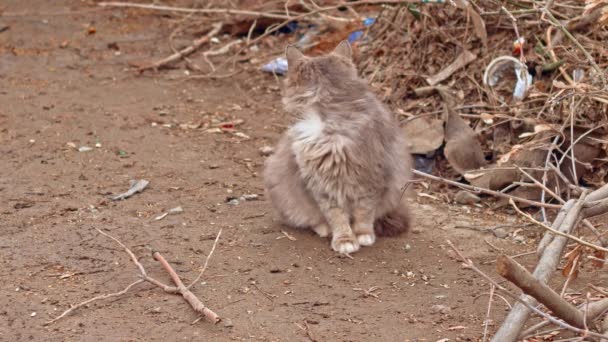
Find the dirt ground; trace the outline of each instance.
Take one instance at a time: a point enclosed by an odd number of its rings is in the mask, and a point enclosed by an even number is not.
[[[512,216],[482,208],[449,205],[421,195],[411,199],[415,215],[414,229],[403,237],[380,239],[372,248],[364,248],[350,259],[337,256],[325,241],[308,232],[291,230],[274,222],[271,206],[263,196],[260,147],[274,144],[291,119],[281,109],[279,88],[271,75],[251,71],[224,80],[183,80],[184,68],[137,76],[126,63],[168,55],[169,20],[154,13],[99,9],[81,1],[13,1],[3,2],[5,16],[0,16],[0,24],[10,28],[0,33],[0,255],[0,339],[6,341],[155,341],[186,340],[225,341],[415,341],[477,341],[482,336],[489,289],[489,284],[456,261],[444,242],[449,238],[486,271],[493,272],[494,246],[512,254],[533,250],[537,230],[524,230],[521,242],[470,229],[518,223]],[[94,226],[107,231],[131,247],[152,275],[169,284],[170,279],[148,253],[147,245],[160,251],[187,282],[195,279],[219,229],[224,231],[204,279],[192,291],[224,319],[216,325],[200,320],[181,297],[167,294],[149,284],[139,285],[123,296],[92,304],[47,327],[42,325],[72,305],[97,295],[118,291],[137,279],[137,271],[123,249],[94,230]],[[250,137],[208,132],[205,124],[238,119],[245,120],[237,129]],[[148,179],[151,183],[145,191],[121,202],[107,199],[127,189],[131,179]],[[491,332],[506,313],[503,301],[493,302]],[[259,194],[259,199],[230,205],[227,200],[246,194]],[[156,220],[159,215],[180,205],[185,211]],[[517,259],[530,267],[535,261],[534,255]],[[80,146],[93,147],[92,151],[78,152]],[[577,280],[572,287],[585,285]]]

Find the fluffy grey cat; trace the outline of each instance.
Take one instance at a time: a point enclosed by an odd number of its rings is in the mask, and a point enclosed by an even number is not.
[[[283,103],[287,111],[298,116],[298,121],[288,129],[279,142],[274,154],[266,160],[263,174],[266,193],[284,224],[291,226],[312,229],[321,237],[332,236],[331,247],[339,253],[351,253],[359,250],[360,246],[370,246],[376,241],[376,235],[397,235],[409,227],[410,214],[403,198],[403,189],[411,177],[410,168],[412,161],[397,121],[369,89],[365,81],[360,78],[352,61],[352,51],[348,42],[343,41],[329,54],[317,57],[307,57],[294,47],[287,47],[286,52],[289,68],[283,96]]]

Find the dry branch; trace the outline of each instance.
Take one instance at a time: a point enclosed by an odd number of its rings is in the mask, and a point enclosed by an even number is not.
[[[140,279],[132,283],[120,292],[113,293],[97,296],[71,307],[60,315],[53,319],[44,323],[45,326],[53,323],[66,316],[76,309],[95,301],[119,296],[123,295],[129,291],[132,287],[145,281],[155,285],[159,287],[168,293],[175,294],[181,294],[196,312],[207,318],[214,323],[220,322],[220,318],[217,314],[205,306],[181,281],[179,277],[174,270],[162,256],[157,252],[153,253],[154,258],[162,265],[169,274],[176,286],[176,288],[165,284],[147,275],[145,268],[138,260],[134,253],[123,243],[119,240],[111,235],[95,227],[99,233],[111,239],[121,246],[129,256],[138,269],[140,274]],[[197,278],[197,282],[202,275],[215,248],[221,234],[221,229],[215,240],[211,251],[207,257],[203,270]]]
[[[65,311],[60,315],[53,319],[44,323],[45,326],[53,323],[68,315],[73,311],[81,307],[89,304],[95,301],[100,300],[106,299],[123,295],[129,291],[132,287],[141,283],[145,281],[144,279],[140,279],[130,284],[124,289],[118,292],[106,294],[94,297],[87,300],[71,307]]]
[[[585,321],[583,316],[583,312],[579,311],[576,307],[565,300],[548,286],[532,276],[526,269],[512,259],[505,255],[500,255],[497,261],[497,273],[514,284],[518,287],[525,293],[533,297],[552,311],[555,315],[568,323],[580,328],[585,328]]]
[[[522,295],[519,302],[516,303],[493,338],[492,342],[503,342],[516,341],[520,333],[532,310],[528,307],[538,304],[535,299],[527,295]],[[566,237],[547,232],[546,236],[550,234],[550,238],[542,238],[548,242],[543,250],[539,261],[533,273],[534,277],[543,283],[547,283],[549,279],[556,269],[563,251],[568,240]],[[579,218],[580,213],[583,205],[584,197],[578,200],[570,202],[572,207],[565,213],[561,222],[555,221],[553,228],[557,231],[567,234],[571,232]],[[566,206],[570,205],[567,202]]]
[[[222,27],[223,27],[223,23],[220,22],[213,25],[211,30],[204,36],[194,41],[193,40],[193,44],[163,59],[148,65],[140,66],[137,70],[141,72],[150,69],[157,69],[163,66],[176,61],[194,52],[204,44],[208,42],[212,37],[219,33]]]
[[[97,6],[106,7],[139,8],[149,10],[174,12],[187,13],[212,14],[241,15],[256,17],[261,17],[286,20],[291,18],[289,15],[279,14],[268,12],[264,12],[223,8],[208,8],[200,9],[179,7],[165,6],[150,4],[144,4],[125,2],[100,2]]]
[[[454,245],[449,239],[447,243],[463,262],[471,269],[477,273],[498,289],[502,291],[517,301],[517,304],[523,305],[524,307],[540,316],[545,318],[554,324],[558,325],[563,328],[579,333],[584,333],[588,336],[603,337],[596,333],[575,327],[565,322],[559,320],[543,312],[527,301],[510,292],[505,288],[478,268],[472,261],[464,256]],[[516,341],[517,336],[508,340],[502,339],[498,339],[496,334],[491,341]]]
[[[513,206],[519,213],[548,230],[538,247],[538,252],[541,257],[532,276],[541,283],[547,283],[550,277],[555,270],[559,262],[560,257],[569,238],[587,246],[600,250],[605,251],[606,248],[594,245],[569,234],[581,219],[584,206],[608,197],[608,184],[602,187],[589,194],[583,192],[580,199],[568,201],[555,220],[552,227],[548,227],[534,219],[529,215],[522,213],[514,204]],[[529,307],[537,304],[535,299],[527,295],[522,295],[521,300],[512,309],[497,332],[492,341],[496,342],[509,341],[516,341],[518,336],[531,312]]]
[[[522,203],[534,206],[542,207],[554,209],[559,209],[563,206],[559,205],[551,204],[528,200],[526,199],[487,189],[464,184],[439,177],[432,175],[413,169],[412,171],[415,175],[426,178],[432,180],[441,182],[468,190],[473,191],[477,193],[482,193],[494,196],[513,200],[513,201]]]
[[[218,323],[221,320],[217,314],[205,306],[183,283],[180,278],[175,271],[162,255],[158,251],[154,251],[153,256],[163,267],[169,274],[172,280],[176,286],[177,290],[196,312],[203,315],[210,321],[214,323]]]

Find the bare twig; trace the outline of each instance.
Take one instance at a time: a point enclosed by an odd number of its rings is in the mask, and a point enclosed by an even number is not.
[[[201,271],[197,277],[191,284],[187,286],[187,289],[191,289],[202,277],[207,268],[208,264],[209,261],[214,252],[222,232],[222,229],[220,229],[215,239],[211,249],[205,260],[205,262]]]
[[[181,281],[179,277],[174,270],[162,256],[157,252],[153,253],[154,258],[159,261],[168,273],[176,285],[175,287],[169,286],[147,275],[145,268],[138,260],[134,253],[123,243],[119,240],[111,235],[95,227],[94,229],[103,235],[112,240],[122,247],[129,256],[138,269],[140,274],[141,279],[138,280],[129,285],[123,290],[119,292],[98,296],[81,303],[72,307],[54,319],[45,323],[45,325],[51,324],[64,317],[76,309],[94,301],[123,295],[129,291],[133,286],[146,281],[159,287],[168,293],[175,294],[181,294],[185,300],[189,303],[194,310],[215,323],[220,321],[219,316],[203,304]],[[202,276],[221,233],[221,229],[211,250],[206,260],[205,264],[201,273],[195,282]]]
[[[567,38],[571,40],[584,55],[598,74],[602,81],[604,87],[608,86],[608,82],[606,79],[605,73],[597,64],[594,59],[591,55],[582,45],[568,30],[564,25],[557,20],[549,10],[543,9],[543,13],[546,14],[552,24],[559,28]]]
[[[190,305],[197,313],[201,314],[205,317],[210,321],[214,323],[218,323],[221,319],[217,314],[207,307],[184,285],[180,278],[171,266],[158,251],[154,251],[153,256],[163,267],[169,274],[176,286],[178,291],[182,296]]]
[[[588,242],[570,234],[562,232],[551,227],[535,219],[529,214],[525,213],[518,208],[513,201],[509,202],[518,213],[526,218],[531,222],[536,224],[554,234],[569,238],[581,244],[594,249],[601,251],[608,252],[608,248],[606,248]]]
[[[467,266],[485,279],[491,284],[495,286],[497,289],[502,291],[512,298],[518,301],[519,303],[540,316],[545,318],[555,324],[572,331],[579,333],[583,333],[587,331],[573,326],[567,323],[557,319],[545,313],[521,298],[507,290],[506,288],[501,285],[478,268],[472,261],[464,256],[454,245],[449,239],[447,243]],[[498,334],[493,337],[493,341],[499,342],[516,341],[517,333],[513,338],[507,339],[500,337],[497,338]],[[587,332],[588,336],[601,337],[603,336],[593,332]]]
[[[168,64],[176,61],[190,54],[199,48],[206,43],[221,30],[224,24],[220,22],[213,25],[212,29],[204,36],[194,41],[193,40],[193,44],[165,58],[153,63],[148,65],[141,66],[137,69],[141,72],[150,69],[157,69]]]
[[[66,310],[60,315],[53,319],[44,323],[44,325],[49,325],[57,321],[71,313],[73,311],[81,307],[89,304],[95,301],[100,300],[116,297],[123,295],[129,291],[132,287],[141,283],[145,281],[144,279],[140,279],[132,283],[122,290],[118,292],[97,296],[89,299],[85,301],[73,306]]]
[[[477,193],[482,193],[512,200],[518,202],[540,207],[544,207],[554,209],[559,209],[563,206],[552,204],[544,203],[533,201],[499,192],[486,189],[464,184],[446,179],[432,175],[416,170],[411,170],[414,174],[425,178],[441,182],[468,190],[473,191]]]
[[[268,12],[261,12],[255,11],[224,8],[204,8],[202,9],[165,6],[150,4],[144,4],[125,2],[100,2],[97,6],[106,7],[137,8],[150,10],[189,13],[212,14],[241,15],[251,16],[259,18],[261,17],[286,20],[292,19],[289,15],[279,14]]]
[[[483,337],[482,341],[485,342],[487,338],[487,334],[489,325],[490,319],[491,310],[495,287],[496,286],[492,285],[491,286],[489,297],[487,310],[486,314],[486,318],[484,322],[484,328]]]

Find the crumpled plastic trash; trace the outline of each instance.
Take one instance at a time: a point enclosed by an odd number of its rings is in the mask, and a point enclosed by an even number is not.
[[[280,56],[269,62],[263,65],[260,70],[264,72],[274,73],[279,75],[283,75],[287,72],[288,68],[288,64],[287,60],[284,56]],[[301,48],[308,44],[312,41],[313,37],[317,35],[318,31],[312,26],[311,30],[304,34],[298,41],[294,46]],[[364,33],[362,30],[358,30],[351,33],[348,37],[349,44],[353,42],[360,39]],[[363,26],[370,26],[375,22],[375,18],[367,18],[363,20]]]
[[[528,71],[527,66],[516,58],[511,56],[500,56],[491,61],[488,65],[484,74],[483,79],[484,84],[488,85],[491,87],[495,87],[503,76],[505,71],[510,69],[514,70],[517,80],[516,84],[513,91],[513,98],[518,101],[524,98],[528,89],[529,89],[533,82],[533,76]]]
[[[261,70],[265,72],[275,73],[278,74],[282,75],[286,73],[288,69],[288,63],[286,58],[281,56],[262,66]]]
[[[349,43],[353,43],[354,41],[358,40],[362,37],[364,33],[362,30],[358,30],[351,33],[348,37],[348,39]],[[371,26],[375,21],[375,19],[373,18],[367,18],[363,20],[363,25],[367,27],[367,26]]]

